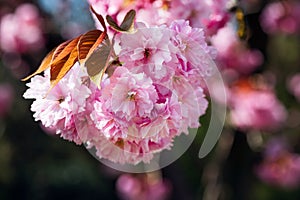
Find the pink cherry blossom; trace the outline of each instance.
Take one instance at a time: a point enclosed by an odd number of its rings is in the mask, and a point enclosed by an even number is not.
[[[169,29],[164,26],[147,28],[144,24],[139,24],[138,28],[136,33],[132,34],[123,34],[120,39],[120,43],[121,49],[119,56],[121,62],[124,62],[124,66],[131,70],[135,72],[144,72],[152,78],[157,79],[169,79],[171,71],[173,70],[169,70],[166,64],[172,60],[171,55],[174,47],[170,39],[171,33]]]
[[[172,123],[172,119],[171,113],[166,111],[167,107],[171,106],[167,102],[159,103],[164,100],[160,100],[155,87],[152,83],[151,79],[145,77],[145,74],[133,74],[124,67],[118,67],[110,78],[110,82],[102,91],[98,101],[94,103],[95,108],[91,115],[92,119],[97,127],[108,140],[106,147],[112,150],[116,149],[112,152],[118,152],[118,149],[115,144],[121,141],[124,150],[119,150],[121,154],[125,153],[136,155],[137,158],[133,159],[134,163],[138,162],[140,154],[145,155],[149,154],[149,152],[158,151],[170,145],[171,140],[172,137],[170,129],[178,130],[173,127],[178,121]],[[99,154],[104,150],[100,145]],[[97,148],[99,142],[103,143],[103,141],[98,141],[95,147]],[[180,120],[180,118],[175,119]]]
[[[40,18],[38,10],[34,5],[30,4],[21,4],[13,14],[8,14],[2,17],[0,25],[0,47],[3,51],[11,53],[23,53],[29,51],[34,51],[38,50],[42,48],[44,43],[44,39],[42,34]]]
[[[120,67],[116,69],[114,75],[110,79],[110,85],[104,88],[102,95],[102,99],[105,103],[107,107],[111,107],[111,112],[118,114],[121,118],[124,117],[129,121],[133,116],[148,117],[153,109],[157,98],[157,94],[150,78],[145,78],[145,74],[134,74],[130,73],[125,67]]]
[[[205,38],[203,29],[197,28],[193,28],[190,26],[188,21],[178,20],[173,22],[169,27],[174,31],[172,36],[172,40],[174,44],[179,50],[177,54],[179,60],[182,60],[182,70],[186,72],[187,70],[197,69],[202,76],[206,76],[210,74],[210,68],[208,67],[208,63],[210,58],[214,58],[216,53],[214,48],[207,45]]]
[[[33,77],[30,82],[26,84],[29,88],[24,94],[24,98],[29,99],[35,99],[31,106],[31,109],[34,113],[34,117],[36,121],[41,121],[44,126],[51,128],[55,127],[57,131],[56,132],[66,139],[74,142],[80,145],[81,141],[77,134],[75,126],[74,121],[75,114],[80,113],[85,111],[86,99],[90,96],[91,92],[89,88],[81,82],[81,77],[83,78],[87,76],[86,72],[82,71],[79,65],[75,65],[67,74],[54,88],[49,91],[50,85],[49,70],[46,71],[44,76],[38,75]]]
[[[208,105],[208,103],[203,92],[203,89],[200,87],[195,88],[190,84],[186,78],[178,76],[174,80],[172,84],[173,84],[173,92],[177,93],[180,104],[181,110],[181,117],[182,115],[181,123],[182,131],[186,133],[188,133],[187,127],[193,128],[196,128],[200,126],[199,122],[197,118],[205,113]]]

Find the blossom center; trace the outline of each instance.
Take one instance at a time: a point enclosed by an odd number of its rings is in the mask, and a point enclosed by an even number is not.
[[[147,60],[150,56],[151,54],[151,52],[149,48],[145,48],[144,55],[144,56]]]
[[[122,149],[124,149],[124,140],[120,139],[116,142],[115,141],[115,145]]]
[[[64,97],[60,97],[58,100],[59,104],[60,104],[65,100]]]
[[[132,91],[129,91],[127,94],[127,99],[131,100],[129,101],[134,101],[136,96],[136,92]]]

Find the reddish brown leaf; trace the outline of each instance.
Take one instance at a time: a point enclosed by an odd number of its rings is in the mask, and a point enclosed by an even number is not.
[[[105,31],[93,30],[86,33],[74,39],[66,41],[50,52],[43,61],[38,70],[31,75],[23,79],[24,81],[39,73],[43,72],[45,70],[50,66],[50,79],[51,85],[49,90],[51,89],[64,77],[77,61],[79,61],[84,64],[86,60],[93,61],[96,55],[100,55],[101,59],[100,65],[98,69],[90,76],[92,79],[99,76],[102,78],[104,72],[107,67],[111,52],[110,46],[106,31],[107,31],[103,17],[95,12],[94,8],[91,8],[92,11],[96,16],[102,25]],[[93,56],[91,55],[97,50],[97,53]],[[88,59],[92,56],[92,60]],[[104,52],[98,52],[102,50]],[[93,68],[94,71],[96,68]],[[102,45],[100,44],[105,43]],[[106,48],[103,47],[106,46]]]
[[[59,60],[55,63],[52,64],[50,70],[50,80],[51,84],[50,89],[52,89],[67,73],[73,66],[77,61],[78,55],[78,51],[76,47],[75,47],[70,54],[63,58],[64,59]]]
[[[102,42],[107,36],[106,33],[99,30],[92,30],[82,35],[79,41],[77,46],[78,50],[78,58],[80,63],[82,64],[85,60]]]
[[[71,52],[77,44],[79,39],[79,37],[72,40],[67,40],[69,41],[64,42],[50,52],[43,60],[40,66],[37,71],[34,72],[34,73],[23,79],[21,80],[24,81],[25,81],[38,74],[44,71],[49,67],[53,65],[53,63],[55,63],[61,60],[62,60],[71,53]]]
[[[91,5],[90,8],[93,14],[95,14],[95,16],[96,16],[98,20],[101,24],[104,29],[104,32],[107,32],[107,29],[105,23],[104,18],[95,11]]]
[[[47,54],[47,55],[43,60],[41,64],[37,70],[32,74],[28,76],[23,79],[22,80],[22,81],[26,81],[32,77],[42,72],[48,68],[49,66],[50,68],[50,64],[55,50],[54,48],[52,51]]]
[[[78,37],[74,39],[70,40],[69,40],[61,44],[56,48],[52,59],[51,64],[55,63],[63,59],[70,54],[73,50],[73,49],[77,47],[77,44],[81,36]]]

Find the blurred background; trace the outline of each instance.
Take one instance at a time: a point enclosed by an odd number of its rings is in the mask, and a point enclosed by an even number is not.
[[[209,34],[209,42],[218,50],[217,62],[225,81],[228,97],[228,111],[226,123],[220,139],[214,150],[204,159],[198,159],[198,153],[209,122],[209,112],[199,120],[202,125],[192,145],[185,154],[174,163],[160,171],[144,174],[127,174],[109,168],[99,162],[82,146],[63,140],[34,120],[30,108],[32,101],[24,100],[22,96],[26,89],[26,83],[19,81],[37,68],[45,55],[52,49],[65,40],[70,39],[95,27],[94,21],[89,10],[89,4],[97,6],[102,1],[64,0],[0,0],[0,180],[0,199],[109,199],[141,200],[188,199],[231,199],[235,200],[246,199],[270,200],[279,199],[293,200],[300,199],[300,24],[300,1],[287,0],[277,1],[244,0],[236,2],[234,6],[228,6],[221,11],[217,9],[209,15],[210,23],[203,23]],[[223,16],[221,23],[217,20],[216,16]]]

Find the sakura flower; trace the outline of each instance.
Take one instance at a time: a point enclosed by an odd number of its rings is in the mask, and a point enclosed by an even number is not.
[[[41,121],[44,126],[50,128],[56,127],[56,132],[66,139],[74,142],[80,145],[81,141],[77,134],[75,127],[74,121],[75,113],[85,112],[86,99],[90,96],[91,92],[89,88],[81,82],[81,77],[86,77],[86,72],[82,71],[82,70],[77,63],[60,82],[54,88],[49,91],[50,85],[49,70],[45,72],[45,76],[38,75],[33,77],[30,82],[26,84],[29,88],[27,90],[23,95],[25,99],[35,99],[31,106],[31,109],[34,113],[34,117],[36,121]]]
[[[173,127],[180,121],[172,122],[172,119],[181,120],[178,117],[173,119],[169,112],[165,110],[171,106],[168,101],[160,99],[155,86],[152,83],[151,79],[145,77],[145,74],[133,74],[127,69],[123,67],[118,67],[110,78],[110,82],[103,90],[101,94],[94,104],[94,110],[91,114],[91,117],[97,127],[103,134],[109,142],[104,147],[103,145],[99,146],[98,143],[104,141],[96,141],[95,146],[102,158],[106,154],[102,155],[103,149],[108,148],[115,152],[121,151],[114,145],[121,142],[123,150],[118,153],[125,154],[123,157],[128,162],[130,157],[131,162],[137,163],[141,159],[136,159],[142,155],[144,155],[144,160],[147,154],[151,153],[151,159],[153,152],[159,151],[168,146],[172,140],[171,129],[178,130]],[[132,159],[131,153],[136,158]]]
[[[200,116],[204,114],[207,108],[208,104],[207,100],[205,99],[205,95],[203,94],[203,90],[201,87],[193,88],[191,84],[185,78],[181,76],[181,77],[177,76],[179,77],[174,77],[173,86],[174,90],[173,90],[178,96],[179,101],[180,103],[182,120],[181,121],[182,132],[188,133],[188,127],[192,128],[196,128],[200,126],[198,119],[198,116]]]
[[[294,188],[300,185],[300,155],[290,152],[287,146],[284,142],[283,138],[275,138],[270,141],[267,145],[264,155],[264,160],[256,168],[256,173],[261,180],[269,184],[285,188]]]
[[[172,36],[172,40],[174,44],[179,50],[177,54],[178,58],[183,61],[183,65],[182,70],[187,71],[189,67],[193,69],[197,68],[202,76],[208,76],[210,72],[208,65],[209,60],[215,56],[215,52],[213,48],[209,47],[206,43],[203,30],[198,28],[193,28],[190,26],[188,21],[181,20],[177,20],[170,25],[170,29],[174,31]]]
[[[23,53],[27,51],[35,51],[40,49],[43,47],[44,41],[41,29],[40,18],[39,13],[37,9],[34,5],[30,4],[21,4],[13,14],[8,14],[2,17],[0,24],[0,47],[3,51],[11,53]],[[20,34],[20,29],[22,31]]]
[[[170,38],[171,34],[168,28],[163,26],[147,28],[144,24],[140,24],[137,28],[137,32],[133,34],[123,34],[120,39],[120,45],[122,49],[119,54],[120,58],[120,61],[124,63],[127,68],[136,72],[146,72],[148,76],[156,78],[161,79],[168,75],[168,71],[165,65],[167,62],[171,61],[172,45]]]
[[[194,128],[199,126],[198,118],[205,113],[207,106],[207,100],[205,99],[201,89],[197,92],[188,82],[184,77],[179,78],[173,83],[172,90],[163,85],[156,83],[154,84],[145,74],[141,73],[136,74],[123,67],[118,67],[109,79],[109,83],[102,89],[100,96],[94,101],[94,109],[91,113],[91,118],[96,126],[104,137],[102,139],[90,140],[90,146],[96,148],[96,155],[100,158],[107,158],[115,162],[136,164],[142,161],[149,162],[152,158],[154,153],[160,152],[164,149],[169,149],[172,143],[174,137],[179,135],[183,132],[188,133],[188,127]]]
[[[123,67],[116,68],[116,70],[110,80],[110,85],[104,88],[102,95],[102,99],[105,103],[105,107],[111,107],[111,112],[115,113],[121,117],[125,117],[126,119],[130,119],[134,116],[146,117],[150,114],[154,107],[154,104],[157,98],[157,94],[150,78],[145,78],[145,75],[141,74],[134,74],[130,73],[127,69]]]
[[[156,142],[151,140],[139,137],[131,137],[135,139],[129,139],[131,135],[136,135],[137,131],[136,127],[132,126],[127,129],[121,126],[127,123],[124,120],[123,123],[124,124],[118,123],[118,119],[114,116],[110,115],[101,112],[101,105],[99,102],[95,102],[95,111],[91,115],[91,120],[95,125],[93,126],[99,128],[96,130],[92,130],[86,135],[95,134],[96,132],[96,137],[89,138],[87,143],[89,149],[95,148],[96,152],[96,155],[99,159],[104,158],[109,160],[113,162],[124,164],[125,163],[138,164],[139,162],[143,162],[148,163],[153,158],[153,154],[160,151],[164,149],[169,149],[173,141],[169,138],[162,138]],[[77,131],[81,132],[80,130]]]

